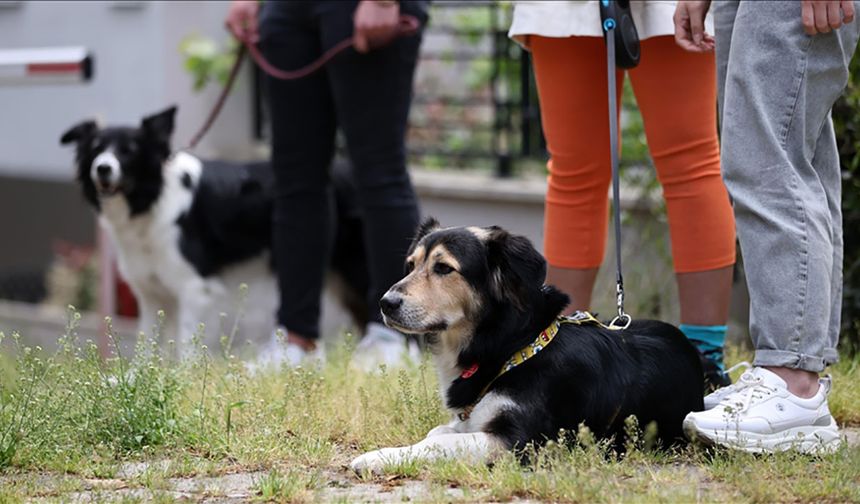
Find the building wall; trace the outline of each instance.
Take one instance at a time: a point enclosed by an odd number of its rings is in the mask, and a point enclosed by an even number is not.
[[[95,60],[95,74],[90,82],[78,84],[49,84],[0,87],[0,174],[56,180],[71,180],[72,149],[59,147],[59,136],[69,127],[84,119],[95,118],[109,124],[137,124],[143,116],[163,109],[172,104],[180,105],[175,143],[183,146],[201,124],[218,94],[220,86],[211,86],[202,94],[195,94],[178,49],[181,40],[189,34],[198,33],[225,42],[228,36],[222,25],[228,2],[139,2],[119,1],[71,2],[11,2],[0,7],[0,48],[19,48],[70,46],[86,46]],[[251,150],[251,129],[249,70],[248,65],[222,113],[225,120],[218,121],[197,151],[205,156],[241,157]],[[5,208],[0,200],[0,212]]]

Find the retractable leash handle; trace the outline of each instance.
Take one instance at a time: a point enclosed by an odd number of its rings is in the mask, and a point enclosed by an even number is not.
[[[611,34],[614,42],[615,66],[624,69],[631,69],[638,65],[640,58],[640,43],[638,33],[630,9],[630,0],[599,0],[602,25],[608,45]]]
[[[629,1],[600,0],[600,10],[607,51],[607,68],[611,162],[613,187],[616,269],[616,294],[617,316],[610,322],[609,327],[615,329],[626,329],[633,319],[624,310],[624,292],[621,255],[622,245],[620,210],[620,191],[619,168],[616,84],[616,67],[625,68],[635,67],[639,61],[639,44],[638,35],[629,10]]]

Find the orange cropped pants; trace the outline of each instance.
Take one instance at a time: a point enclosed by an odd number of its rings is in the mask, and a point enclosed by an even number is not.
[[[735,260],[735,231],[732,210],[720,173],[719,145],[717,136],[715,63],[713,54],[692,54],[678,48],[670,35],[642,40],[640,64],[628,73],[643,119],[648,144],[666,202],[675,272],[681,273],[705,271],[732,265]],[[608,224],[608,191],[611,181],[611,170],[605,45],[601,37],[550,38],[531,35],[529,39],[541,107],[542,122],[550,156],[548,186],[546,198],[544,251],[549,263],[556,267],[576,269],[598,268],[603,261]],[[624,73],[617,74],[617,91],[620,103]]]

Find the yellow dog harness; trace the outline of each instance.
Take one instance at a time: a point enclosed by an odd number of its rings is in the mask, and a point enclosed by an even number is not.
[[[611,324],[607,325],[602,323],[588,311],[578,311],[568,316],[559,316],[545,329],[539,334],[535,340],[513,354],[505,363],[499,372],[481,391],[474,402],[463,408],[463,411],[458,414],[458,418],[463,422],[469,418],[475,406],[486,394],[491,385],[504,374],[527,361],[545,348],[557,335],[562,324],[589,325],[595,325],[612,330],[619,330],[626,327]],[[478,365],[474,364],[461,374],[461,378],[469,378],[478,370]]]

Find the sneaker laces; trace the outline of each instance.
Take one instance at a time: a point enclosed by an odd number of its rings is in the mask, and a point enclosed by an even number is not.
[[[747,361],[742,361],[732,366],[724,372],[727,374],[730,374],[739,369],[742,367],[746,370],[752,369],[752,365]]]
[[[721,399],[735,392],[739,391],[748,385],[739,381],[716,390],[708,395],[714,396]],[[738,369],[743,368],[747,371],[753,367],[748,361],[743,361],[732,366],[723,373],[728,376]]]
[[[724,397],[720,404],[727,407],[727,412],[736,414],[745,411],[752,405],[758,401],[772,395],[777,389],[763,383],[763,377],[756,376],[747,370],[734,385],[736,392]]]

